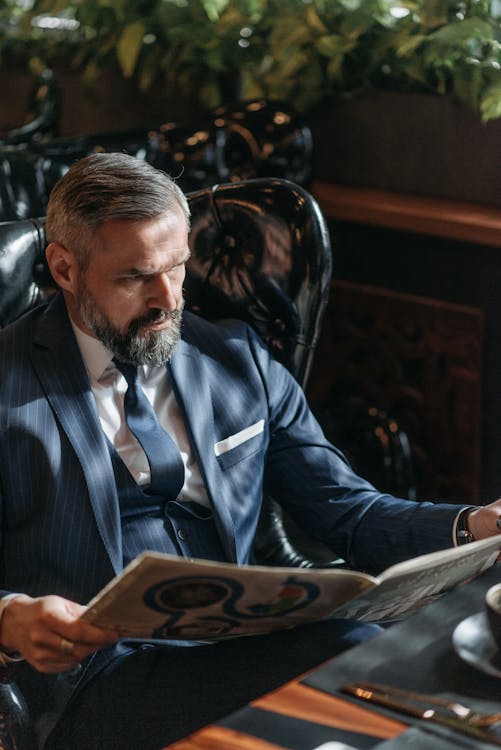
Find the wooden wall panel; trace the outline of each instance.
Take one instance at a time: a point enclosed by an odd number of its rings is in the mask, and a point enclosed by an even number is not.
[[[483,336],[483,312],[479,309],[342,281],[334,281],[309,386],[310,401],[314,407],[338,409],[348,403],[378,408],[394,418],[410,439],[417,479],[418,497],[476,502],[479,497]]]

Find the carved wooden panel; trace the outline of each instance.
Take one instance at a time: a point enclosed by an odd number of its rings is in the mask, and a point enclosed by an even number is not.
[[[483,313],[478,309],[346,282],[336,281],[333,286],[309,385],[310,401],[314,407],[337,409],[343,404],[356,404],[381,409],[394,418],[410,439],[417,481],[418,497],[456,501],[478,501],[479,483],[483,330]]]

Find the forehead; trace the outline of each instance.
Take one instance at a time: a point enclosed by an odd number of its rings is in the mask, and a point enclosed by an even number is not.
[[[103,224],[96,233],[96,250],[93,254],[92,262],[100,260],[107,263],[138,262],[146,262],[153,261],[161,255],[165,260],[169,255],[175,259],[178,255],[186,253],[188,246],[188,226],[184,213],[179,206],[169,212],[153,218],[135,220],[125,219],[114,219]]]

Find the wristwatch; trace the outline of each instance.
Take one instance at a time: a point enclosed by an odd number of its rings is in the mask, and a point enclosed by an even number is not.
[[[456,540],[458,545],[462,545],[470,543],[474,541],[474,537],[468,526],[468,514],[477,506],[468,506],[459,513],[456,524]]]

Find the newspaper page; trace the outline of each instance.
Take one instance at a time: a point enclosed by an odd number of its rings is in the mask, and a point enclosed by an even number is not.
[[[336,616],[379,622],[400,619],[421,608],[435,599],[445,591],[476,576],[495,563],[501,548],[501,536],[488,539],[446,550],[440,553],[433,553],[421,556],[390,567],[378,578],[379,584],[376,589],[357,597],[336,611]]]
[[[83,619],[98,625],[115,627],[127,638],[210,640],[269,632],[323,619],[329,618],[336,607],[376,584],[378,580],[362,573],[342,570],[337,571],[236,565],[192,559],[188,560],[165,554],[146,552],[137,558],[90,602]]]
[[[237,566],[233,564],[181,558],[159,553],[145,552],[133,561],[90,602],[82,619],[97,625],[117,628],[126,638],[214,640],[270,632],[332,617],[353,618],[369,621],[381,621],[398,619],[424,605],[439,594],[477,575],[496,561],[501,548],[501,536],[418,557],[391,567],[377,578],[354,570],[281,568],[257,566]]]

